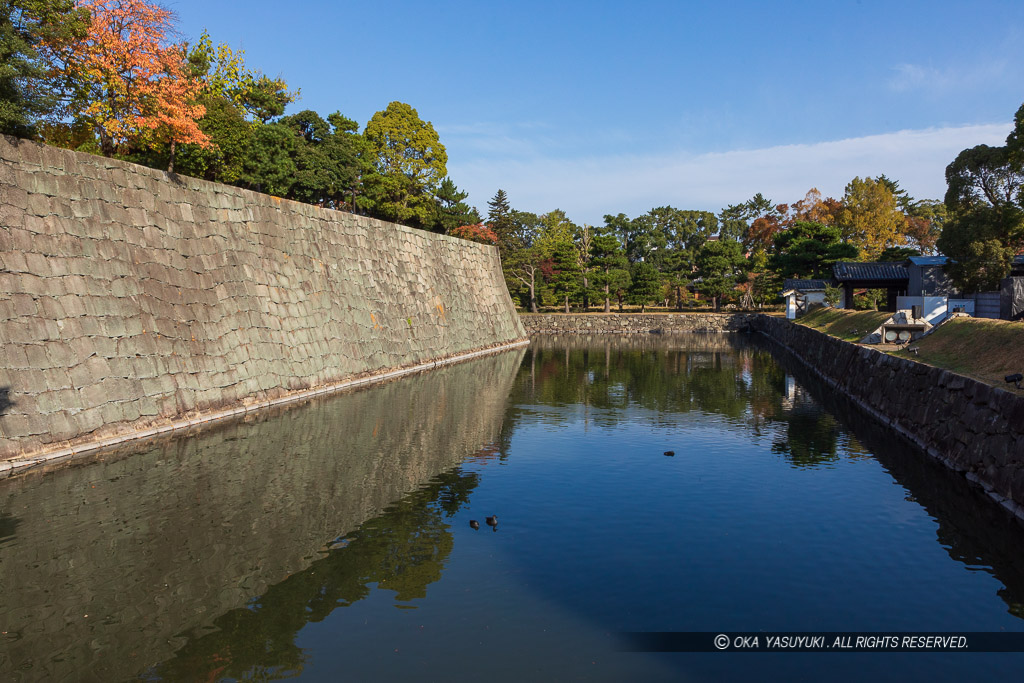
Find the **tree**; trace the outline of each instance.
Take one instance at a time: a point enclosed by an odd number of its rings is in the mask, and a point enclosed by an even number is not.
[[[1013,257],[1024,250],[1024,211],[1012,205],[990,206],[978,205],[957,212],[945,226],[938,242],[938,248],[952,260],[945,269],[960,289],[966,292],[990,291],[999,289],[1000,281],[1008,275]]]
[[[80,0],[81,7],[88,10],[92,18],[87,34],[80,40],[49,45],[58,63],[62,64],[63,75],[75,84],[68,106],[68,114],[92,127],[98,136],[102,153],[107,156],[129,151],[131,147],[166,142],[173,148],[176,143],[209,144],[209,140],[196,123],[206,109],[195,101],[199,93],[199,83],[189,78],[183,46],[168,44],[165,37],[174,31],[173,16],[167,9],[139,0]],[[173,168],[173,150],[170,163]]]
[[[952,217],[946,221],[936,246],[953,261],[945,269],[961,289],[969,292],[998,288],[1000,280],[1008,274],[1014,256],[1024,251],[1024,104],[1015,114],[1015,126],[1003,147],[978,146],[962,151],[946,169],[947,189],[945,204]]]
[[[604,216],[605,223],[603,227],[604,231],[610,234],[615,234],[623,248],[628,261],[632,263],[637,256],[635,249],[632,243],[633,229],[632,222],[623,212],[613,216],[609,214]]]
[[[205,30],[197,42],[186,47],[188,78],[200,84],[197,102],[205,107],[205,113],[198,123],[200,129],[210,140],[210,146],[184,145],[178,147],[175,168],[184,174],[230,184],[239,184],[242,174],[242,169],[252,148],[256,129],[271,118],[282,114],[286,105],[298,98],[298,92],[290,92],[282,79],[271,79],[246,67],[243,50],[234,50],[225,44],[215,45]],[[136,162],[157,167],[170,165],[170,145],[154,144],[147,149],[135,151],[129,158]],[[346,134],[353,146],[361,140],[361,136],[353,135],[359,128],[345,118],[352,127]]]
[[[292,157],[295,167],[295,173],[286,195],[290,199],[338,209],[344,202],[346,194],[357,181],[358,177],[356,123],[335,111],[326,121],[313,111],[305,110],[294,115],[281,118],[279,124],[291,129],[295,137]]]
[[[906,218],[898,205],[898,199],[892,189],[892,180],[855,177],[847,186],[836,221],[841,230],[843,240],[854,245],[863,251],[868,259],[873,259],[887,247],[900,246],[905,242]]]
[[[794,203],[791,208],[792,215],[789,217],[788,226],[797,221],[813,222],[828,226],[835,224],[837,215],[842,207],[842,202],[831,197],[823,198],[818,188],[812,188],[806,193],[805,198]]]
[[[720,310],[721,299],[725,294],[734,289],[740,276],[746,273],[746,260],[743,247],[737,240],[716,240],[704,244],[698,252],[696,258],[697,273],[700,279],[699,288],[702,293],[712,298],[715,311]]]
[[[886,186],[893,195],[900,210],[906,214],[913,202],[913,199],[906,190],[900,187],[898,181],[893,179],[888,178],[885,174],[878,176],[877,181]]]
[[[920,256],[921,254],[918,250],[910,247],[889,247],[880,253],[876,260],[880,262],[902,262],[913,256]]]
[[[567,239],[560,239],[552,244],[551,258],[553,270],[550,282],[555,293],[564,299],[564,313],[570,313],[569,303],[571,297],[580,291],[580,280],[581,272],[579,254],[575,244]]]
[[[1024,187],[1024,170],[1009,146],[995,147],[980,145],[961,152],[946,169],[947,191],[944,204],[951,210],[962,210],[981,205],[986,205],[995,207],[1012,205],[1021,206]],[[1009,139],[1015,139],[1013,131]]]
[[[604,313],[610,312],[610,294],[617,289],[624,289],[628,284],[628,261],[621,243],[613,231],[607,227],[597,229],[590,243],[590,264],[597,271],[594,278],[596,287],[603,288],[604,296]]]
[[[770,249],[775,234],[784,228],[784,218],[789,209],[788,205],[782,204],[776,205],[759,192],[749,200],[740,204],[728,206],[720,212],[719,217],[723,224],[728,226],[727,234],[743,233],[742,241],[746,248],[753,251]]]
[[[280,197],[286,197],[295,182],[297,168],[294,160],[298,143],[297,137],[292,129],[280,123],[274,123],[259,126],[255,131],[250,152],[245,159],[239,181],[242,185],[251,189]]]
[[[435,193],[436,206],[435,211],[435,217],[432,222],[431,229],[436,232],[447,234],[455,234],[451,231],[461,227],[477,225],[483,223],[476,209],[466,204],[464,200],[468,198],[468,193],[459,190],[453,181],[449,178],[445,178],[438,187]],[[493,244],[497,244],[497,234],[492,223],[488,223],[486,229],[494,235],[494,239],[488,242]]]
[[[594,233],[592,226],[583,223],[574,234],[574,239],[577,249],[577,259],[580,270],[582,306],[585,313],[589,308],[592,282],[590,281],[591,263],[591,247]]]
[[[512,210],[511,219],[514,226],[510,234],[514,235],[514,240],[497,233],[506,283],[516,281],[522,286],[525,299],[523,303],[533,313],[537,313],[539,277],[542,273],[542,263],[545,258],[544,250],[538,246],[537,241],[543,226],[541,218],[531,213]]]
[[[167,146],[169,150],[167,170],[173,173],[177,144],[193,144],[203,148],[211,147],[211,141],[198,124],[198,120],[205,116],[205,106],[197,102],[200,89],[200,83],[188,78],[184,70],[184,51],[179,47],[173,46],[164,52],[163,73],[152,93],[153,101],[148,104],[149,114],[138,122],[146,130],[140,137],[142,144],[149,148],[158,145]]]
[[[769,257],[767,267],[781,278],[820,278],[826,275],[837,261],[857,259],[859,252],[855,246],[842,242],[839,228],[801,221],[796,223],[790,228],[776,235],[774,242],[774,253]]]
[[[38,120],[54,116],[64,91],[63,84],[54,77],[56,65],[50,60],[51,52],[47,46],[59,47],[83,38],[86,33],[89,21],[88,11],[75,6],[74,0],[7,0],[0,3],[0,133],[29,137],[35,134]]]
[[[705,243],[718,229],[718,219],[713,213],[705,211],[679,210],[666,207],[650,213],[660,212],[664,223],[664,230],[666,234],[666,247],[665,254],[661,262],[661,269],[666,277],[667,283],[675,293],[677,309],[681,311],[683,304],[683,288],[689,285],[693,278],[697,255]]]
[[[375,113],[368,123],[364,132],[368,154],[375,172],[367,181],[366,191],[371,202],[371,211],[381,218],[398,222],[408,222],[419,228],[428,222],[433,211],[435,189],[446,176],[447,153],[431,123],[422,121],[415,109],[404,103],[392,101],[385,110]]]
[[[490,228],[483,223],[476,223],[478,224],[459,226],[453,229],[448,233],[458,238],[481,243],[493,245],[497,243],[497,236]]]
[[[204,116],[199,122],[200,129],[207,135],[211,142],[209,146],[191,145],[182,145],[178,147],[174,164],[177,171],[186,175],[229,184],[238,184],[242,175],[242,169],[253,146],[254,128],[245,118],[244,110],[223,97],[208,97],[199,99],[206,109]],[[147,150],[140,150],[128,157],[132,161],[153,167],[167,167],[170,163],[170,149],[156,145]]]
[[[923,199],[911,202],[907,214],[907,225],[905,232],[909,243],[922,254],[929,255],[935,254],[937,241],[942,231],[943,226],[948,217],[948,213],[945,204],[938,200]]]
[[[499,237],[499,241],[503,243],[512,238],[512,234],[514,230],[515,222],[512,216],[512,212],[506,192],[499,188],[492,199],[487,202],[488,209],[487,222]]]
[[[661,290],[661,278],[655,266],[643,261],[632,264],[630,271],[630,282],[628,292],[628,297],[631,303],[641,305],[641,313],[645,312],[646,304],[657,298]]]

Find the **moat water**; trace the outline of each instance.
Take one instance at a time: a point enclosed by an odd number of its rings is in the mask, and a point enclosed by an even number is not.
[[[1024,632],[1024,532],[1018,522],[955,476],[854,411],[765,344],[739,335],[539,338],[527,349],[508,352],[120,452],[69,467],[0,482],[0,681],[413,680],[919,680],[1018,679],[1024,653],[640,653],[624,651],[624,633],[635,631]]]

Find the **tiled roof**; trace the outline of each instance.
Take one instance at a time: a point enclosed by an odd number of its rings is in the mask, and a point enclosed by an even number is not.
[[[883,262],[836,262],[833,267],[834,278],[838,281],[900,281],[909,279],[907,268],[903,263]]]
[[[828,281],[817,279],[784,279],[783,291],[787,291],[793,289],[800,291],[817,290],[825,290]]]

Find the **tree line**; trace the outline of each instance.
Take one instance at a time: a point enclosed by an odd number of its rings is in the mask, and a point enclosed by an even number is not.
[[[851,179],[842,198],[823,197],[815,188],[793,203],[776,203],[760,194],[716,212],[661,206],[635,217],[607,214],[601,226],[574,223],[561,209],[538,214],[513,208],[501,188],[489,201],[485,220],[447,174],[447,153],[435,129],[408,104],[393,101],[361,127],[338,110],[325,116],[309,109],[284,115],[301,95],[283,80],[246,67],[243,52],[215,42],[205,31],[196,42],[175,42],[175,16],[162,6],[138,0],[0,0],[0,132],[103,155],[330,208],[349,211],[498,246],[510,292],[527,310],[554,304],[564,309],[657,304],[683,309],[699,296],[717,308],[724,302],[750,307],[776,301],[783,278],[825,278],[838,260],[904,260],[908,255],[941,252],[955,260],[948,270],[965,292],[996,288],[1024,244],[1024,106],[1017,112],[1014,129],[1003,147],[978,146],[964,151],[946,168],[948,190],[943,201],[914,198],[886,175]]]
[[[307,109],[285,116],[285,110],[301,95],[284,81],[246,67],[244,52],[216,42],[205,31],[196,42],[173,42],[177,25],[172,11],[143,0],[10,0],[0,3],[0,132],[128,161],[326,207],[351,211],[442,233],[481,222],[479,216],[447,174],[447,154],[434,127],[407,104],[395,101],[374,115],[360,132],[358,123],[337,111],[326,115]]]
[[[602,226],[576,225],[559,210],[541,215],[510,209],[506,193],[500,189],[488,204],[487,224],[495,233],[510,290],[529,311],[557,302],[567,312],[574,303],[588,309],[593,303],[607,311],[628,303],[642,306],[655,302],[681,310],[702,297],[717,309],[726,301],[749,308],[775,302],[784,278],[827,278],[834,263],[841,260],[903,260],[909,255],[933,253],[947,215],[944,204],[935,200],[914,200],[896,182],[882,175],[876,178],[853,178],[841,199],[825,197],[815,188],[793,204],[775,203],[759,193],[744,202],[713,212],[662,206],[632,218],[624,214],[606,215]]]

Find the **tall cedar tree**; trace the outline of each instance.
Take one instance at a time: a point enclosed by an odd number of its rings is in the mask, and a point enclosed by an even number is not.
[[[488,209],[487,222],[498,237],[500,247],[504,250],[515,248],[514,242],[518,241],[516,233],[516,223],[513,216],[506,192],[499,188],[493,198],[488,201]]]

